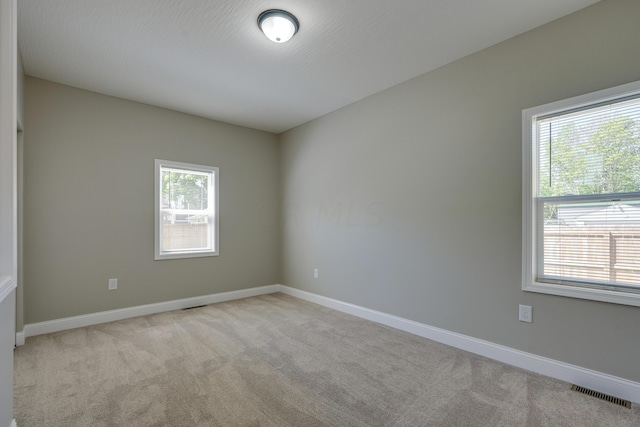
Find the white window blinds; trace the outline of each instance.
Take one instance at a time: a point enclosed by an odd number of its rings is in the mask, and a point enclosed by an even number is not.
[[[537,153],[535,200],[538,236],[537,253],[537,281],[609,289],[620,287],[640,292],[640,95],[591,105],[536,118],[533,128]]]

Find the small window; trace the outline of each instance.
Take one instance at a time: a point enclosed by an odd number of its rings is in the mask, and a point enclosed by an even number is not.
[[[155,260],[194,257],[215,256],[219,254],[218,241],[218,168],[206,166],[155,159]]]
[[[604,91],[529,109],[523,111],[523,290],[640,306],[640,81]]]

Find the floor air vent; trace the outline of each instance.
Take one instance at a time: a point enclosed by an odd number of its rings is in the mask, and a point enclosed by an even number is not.
[[[576,385],[572,385],[571,390],[607,401],[611,403],[631,409],[631,402],[617,397],[612,396],[599,392]]]
[[[205,305],[201,305],[197,306],[184,308],[181,310],[184,310],[182,311],[195,309],[207,306]]]

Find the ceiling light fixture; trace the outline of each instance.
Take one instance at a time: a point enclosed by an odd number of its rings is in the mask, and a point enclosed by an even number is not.
[[[285,10],[270,9],[261,13],[258,18],[258,25],[265,35],[271,40],[277,43],[283,43],[292,38],[299,28],[299,23],[295,16]]]

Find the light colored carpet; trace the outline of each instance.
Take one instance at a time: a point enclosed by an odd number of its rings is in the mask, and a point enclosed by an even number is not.
[[[19,427],[90,426],[507,426],[640,426],[640,411],[637,404],[629,409],[571,391],[570,385],[281,294],[274,294],[191,309],[164,313],[29,338],[15,353],[15,415]]]

